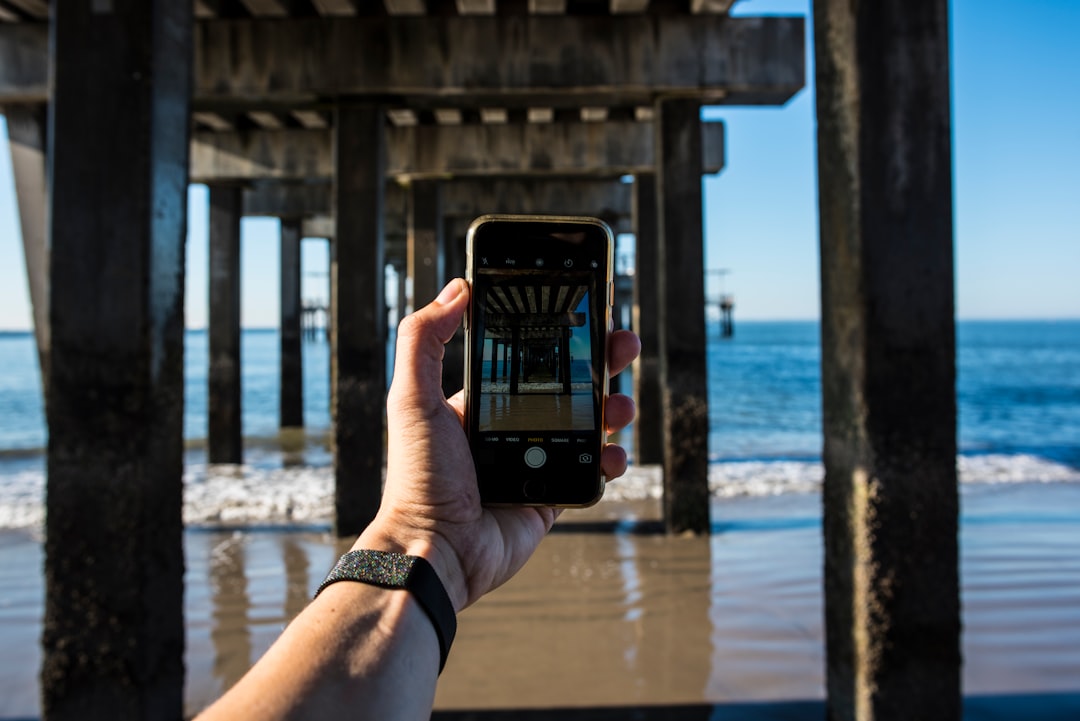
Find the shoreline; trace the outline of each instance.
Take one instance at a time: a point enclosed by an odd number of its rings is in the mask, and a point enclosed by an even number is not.
[[[714,534],[698,538],[669,537],[647,531],[660,512],[656,500],[611,501],[564,517],[520,575],[461,615],[459,636],[435,698],[439,718],[516,718],[522,710],[567,709],[570,718],[622,718],[633,708],[635,718],[709,718],[702,710],[719,709],[726,718],[785,718],[782,713],[820,711],[824,695],[822,631],[820,499],[816,493],[713,500]],[[1080,698],[1080,509],[1080,484],[1028,484],[969,487],[962,495],[961,554],[965,707],[965,718],[999,719],[1003,707],[1024,718],[1074,718]],[[301,608],[348,541],[338,543],[322,528],[269,526],[188,529],[184,535],[186,561],[187,711],[193,715],[243,673]],[[0,531],[0,718],[36,717],[41,602],[41,545],[30,530]]]
[[[249,452],[247,465],[208,465],[204,453],[201,449],[185,453],[183,518],[186,525],[237,528],[264,526],[286,529],[300,527],[329,528],[333,517],[333,469],[329,455],[324,449],[305,447],[304,452]],[[820,494],[824,471],[821,460],[744,460],[710,462],[708,483],[713,500],[780,496],[792,494]],[[957,456],[961,495],[983,486],[1005,486],[1036,483],[1046,486],[1080,484],[1080,468],[1029,454],[984,453]],[[22,528],[42,530],[45,511],[45,459],[41,458],[0,461],[0,530]],[[601,505],[659,499],[662,491],[661,467],[631,464],[626,475],[608,483]]]

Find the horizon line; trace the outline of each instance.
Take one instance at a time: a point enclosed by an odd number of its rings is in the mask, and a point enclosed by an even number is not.
[[[977,316],[955,317],[956,322],[1042,323],[1065,322],[1080,322],[1080,315],[1072,316],[1065,315],[1061,316],[1021,316],[1011,317],[989,316]],[[740,323],[820,323],[820,318],[779,317],[775,318],[761,317],[763,318],[750,318],[736,319],[736,326]],[[279,332],[280,326],[271,326],[256,325],[241,327],[241,331],[272,332]],[[12,335],[17,334],[31,334],[35,331],[31,326],[22,328],[0,328],[0,334]],[[187,326],[184,332],[204,332],[208,331],[208,326]],[[718,319],[705,321],[707,325],[720,323]],[[396,329],[388,327],[388,332]]]

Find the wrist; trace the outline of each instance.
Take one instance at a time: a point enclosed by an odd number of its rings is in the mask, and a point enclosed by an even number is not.
[[[436,534],[413,529],[408,532],[389,528],[377,518],[359,537],[350,550],[377,550],[401,553],[422,558],[430,564],[444,587],[456,612],[460,612],[468,603],[468,595],[466,577],[456,554],[443,543]]]

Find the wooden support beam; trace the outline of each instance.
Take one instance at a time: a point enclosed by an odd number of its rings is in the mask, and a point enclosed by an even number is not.
[[[380,106],[365,104],[343,104],[336,110],[334,207],[337,231],[332,246],[332,407],[335,468],[335,532],[340,536],[358,535],[374,517],[380,503],[385,444],[383,423],[386,391],[386,313],[384,291],[385,260],[382,223],[385,186],[385,113]]]
[[[49,17],[49,4],[48,0],[8,0],[8,2],[16,7],[26,14],[40,21],[47,21]]]
[[[288,10],[281,0],[239,0],[254,17],[259,17],[284,18],[288,17]]]
[[[529,12],[535,14],[553,14],[557,15],[566,13],[567,0],[529,0]]]
[[[315,103],[337,96],[408,98],[410,106],[500,106],[508,96],[520,97],[530,105],[577,106],[583,99],[592,104],[651,104],[657,96],[668,93],[692,95],[707,104],[776,105],[785,103],[805,85],[805,23],[802,17],[730,17],[724,14],[686,15],[636,14],[616,17],[564,15],[324,17],[281,19],[202,20],[197,23],[194,98],[196,109],[208,110],[245,103],[288,105]],[[0,24],[0,102],[47,102],[48,77],[46,24]]]
[[[557,211],[571,214],[601,216],[608,220],[616,232],[632,232],[630,221],[632,185],[615,180],[571,179],[531,179],[491,180],[472,178],[441,182],[442,212],[443,217],[471,220],[481,212],[527,213],[549,213]],[[243,212],[245,216],[296,217],[330,216],[332,186],[330,182],[310,183],[297,183],[266,181],[257,183],[244,190]],[[405,214],[398,210],[407,207],[406,196],[409,190],[393,182],[387,184],[385,199],[385,234],[390,235],[406,235]]]
[[[49,101],[49,62],[48,23],[10,23],[0,25],[0,105],[5,106],[15,104],[43,104]]]
[[[304,426],[303,403],[303,391],[301,265],[301,221],[296,218],[281,219],[280,228],[280,374],[279,427],[284,428]]]
[[[388,14],[393,15],[418,16],[423,16],[427,11],[425,0],[383,0],[385,8]]]
[[[953,721],[961,718],[961,626],[959,588],[953,241],[948,3],[944,0],[913,3],[899,0],[852,4],[846,0],[819,0],[814,3],[822,308],[822,370],[825,479],[824,494],[826,673],[829,718],[880,721],[912,718]]]
[[[634,423],[634,462],[640,464],[658,464],[663,462],[663,406],[661,401],[658,314],[659,308],[659,284],[661,268],[657,258],[657,195],[655,174],[637,176],[633,185],[633,227],[636,254],[634,284],[633,329],[641,338],[641,352],[635,364],[633,376],[634,386],[633,392],[638,411]]]
[[[184,246],[186,223],[192,4],[170,0],[116,3],[108,13],[95,12],[95,3],[52,3],[54,101],[50,109],[50,320],[52,341],[46,409],[49,429],[44,556],[45,596],[42,640],[41,715],[48,720],[175,719],[184,718],[183,547],[182,543]]]
[[[46,174],[46,108],[41,105],[11,106],[5,109],[13,173],[36,342],[43,390],[47,398],[48,362],[50,350],[49,303],[48,192]]]
[[[536,15],[293,19],[286,24],[271,20],[203,21],[197,26],[195,103],[234,102],[238,101],[291,102],[343,95],[425,97],[444,106],[456,96],[471,106],[500,105],[508,95],[552,99],[564,105],[576,98],[599,104],[636,98],[644,105],[661,93],[693,94],[702,102],[728,104],[783,104],[805,83],[805,27],[802,17],[729,17],[725,15],[643,15],[612,18],[572,15]]]
[[[316,10],[320,15],[329,17],[338,16],[349,16],[356,15],[356,9],[351,0],[311,0]]]
[[[209,357],[207,411],[208,417],[207,456],[210,463],[243,463],[242,412],[240,250],[242,188],[234,185],[211,185],[209,191],[209,289],[208,352]]]
[[[407,272],[411,287],[411,296],[406,304],[410,311],[422,307],[434,299],[444,283],[445,248],[443,244],[442,182],[437,180],[419,180],[412,183],[409,188],[407,251]]]
[[[708,443],[709,427],[704,306],[704,239],[700,160],[701,156],[700,105],[693,99],[658,100],[656,123],[658,156],[656,180],[658,221],[658,266],[662,269],[659,281],[659,352],[663,410],[664,486],[663,504],[665,525],[669,532],[707,533],[710,529],[708,473]]]
[[[387,175],[402,179],[489,176],[559,176],[572,175],[605,178],[652,172],[655,165],[653,124],[630,121],[611,121],[603,123],[591,122],[390,126],[385,131],[387,146]],[[194,182],[215,182],[269,179],[329,179],[332,175],[331,130],[299,130],[265,131],[254,130],[242,132],[195,132],[191,153],[191,176]],[[694,164],[708,174],[722,170],[725,157],[724,127],[722,122],[703,122],[702,127],[702,157]]]

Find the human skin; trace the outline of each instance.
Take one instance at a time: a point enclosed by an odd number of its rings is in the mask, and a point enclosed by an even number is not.
[[[558,517],[560,510],[546,507],[483,507],[480,501],[470,449],[463,430],[464,400],[462,392],[446,400],[441,389],[444,345],[453,335],[469,303],[469,286],[463,279],[452,280],[435,301],[404,319],[399,326],[394,378],[387,401],[388,446],[387,473],[382,502],[375,519],[354,543],[353,548],[392,551],[422,557],[433,566],[458,612],[512,577],[530,557]],[[303,718],[430,719],[439,669],[439,645],[431,620],[407,591],[386,589],[361,583],[334,583],[303,610],[244,678],[199,717],[203,721],[218,719],[299,719]],[[641,350],[636,335],[618,330],[609,336],[608,358],[612,376],[625,368]],[[621,429],[634,418],[633,400],[616,393],[605,400],[605,421],[610,433]],[[614,479],[627,470],[624,449],[609,443],[600,456],[606,478]]]

